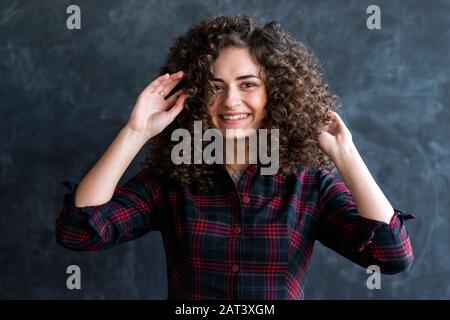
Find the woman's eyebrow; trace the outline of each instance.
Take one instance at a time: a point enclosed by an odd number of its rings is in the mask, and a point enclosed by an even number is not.
[[[256,78],[261,80],[262,79],[258,76],[250,74],[246,75],[243,75],[236,78],[236,80],[239,80],[251,78]],[[225,82],[222,79],[218,78],[213,78],[212,81],[214,81]]]

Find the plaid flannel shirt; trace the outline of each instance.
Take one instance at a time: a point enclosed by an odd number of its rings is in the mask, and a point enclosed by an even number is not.
[[[299,167],[297,171],[288,176],[274,175],[261,175],[258,165],[249,165],[236,188],[224,165],[216,165],[216,178],[212,191],[198,194],[168,181],[156,181],[148,169],[143,169],[124,184],[117,187],[111,200],[105,204],[79,208],[74,206],[74,195],[77,185],[71,182],[63,182],[70,192],[65,195],[62,209],[55,223],[57,243],[70,250],[103,250],[119,243],[137,238],[153,230],[160,230],[167,261],[168,287],[168,299],[254,299],[273,300],[277,299],[300,300],[304,298],[304,279],[316,240],[361,266],[378,265],[382,273],[392,274],[408,270],[413,261],[412,246],[403,222],[416,217],[396,209],[390,223],[363,218],[359,213],[347,187],[329,171],[307,167]]]

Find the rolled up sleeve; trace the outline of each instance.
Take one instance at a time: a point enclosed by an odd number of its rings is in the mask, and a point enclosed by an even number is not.
[[[349,191],[345,184],[339,181],[333,174],[326,170],[319,170],[319,188],[320,198],[319,203],[320,215],[317,239],[326,246],[365,268],[371,265],[379,266],[381,272],[387,274],[394,274],[408,270],[412,265],[414,258],[410,239],[405,226],[405,220],[415,219],[415,216],[395,208],[390,223],[365,218],[360,215]]]
[[[122,186],[116,188],[110,201],[101,205],[81,207],[76,207],[74,199],[76,189],[78,185],[72,182],[66,181],[62,184],[70,191],[65,194],[61,211],[55,222],[55,232],[56,242],[63,247],[73,250],[95,251],[109,248],[116,244],[137,238],[152,230],[159,230],[161,222],[161,209],[163,202],[160,190],[157,184],[152,181],[147,170],[144,169],[129,180]]]

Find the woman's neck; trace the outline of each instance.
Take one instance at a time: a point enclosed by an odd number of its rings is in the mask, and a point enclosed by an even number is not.
[[[239,140],[235,138],[233,142],[225,139],[223,144],[224,152],[224,163],[234,169],[243,172],[250,164],[250,155],[256,156],[256,150],[252,150],[249,146],[249,142],[247,138],[243,138]],[[232,147],[229,146],[232,142]]]

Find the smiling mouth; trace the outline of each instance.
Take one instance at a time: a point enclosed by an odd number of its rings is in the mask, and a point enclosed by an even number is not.
[[[250,114],[248,113],[241,113],[243,114],[231,115],[221,115],[220,117],[225,120],[230,121],[242,120],[247,118]]]

